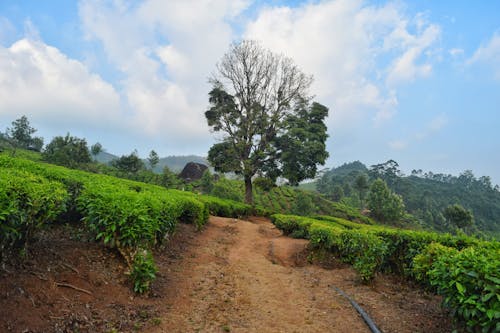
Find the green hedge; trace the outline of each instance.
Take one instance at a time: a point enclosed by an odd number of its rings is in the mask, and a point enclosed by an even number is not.
[[[3,254],[6,250],[26,243],[35,229],[57,219],[79,223],[81,219],[89,232],[94,234],[96,239],[120,251],[129,265],[131,278],[134,284],[134,291],[145,292],[155,277],[156,268],[151,253],[156,244],[160,243],[174,232],[178,222],[193,223],[199,229],[207,222],[209,213],[230,217],[248,216],[255,211],[250,206],[237,202],[175,190],[168,190],[161,187],[99,174],[94,174],[53,165],[0,155],[0,244]]]
[[[347,229],[341,225],[331,221],[324,221],[297,216],[276,214],[272,216],[273,223],[287,234],[300,237],[309,238],[313,246],[326,249],[337,255],[345,262],[352,264],[359,274],[362,280],[367,281],[373,278],[376,272],[380,270],[387,250],[387,246],[380,237],[373,232],[368,232],[363,230]]]
[[[450,309],[458,324],[473,332],[491,332],[500,331],[500,243],[495,241],[484,241],[470,237],[419,231],[404,230],[380,226],[363,225],[337,218],[323,216],[318,219],[276,214],[272,216],[272,222],[286,234],[297,235],[309,239],[312,246],[328,250],[346,262],[351,263],[364,282],[372,279],[377,272],[389,271],[420,282],[433,288],[436,292],[444,297],[444,305]]]
[[[452,315],[458,323],[466,327],[468,331],[477,332],[500,332],[500,250],[478,246],[474,247],[469,247],[459,250],[436,243],[431,243],[419,254],[414,258],[414,262],[416,278],[432,286],[436,292],[444,297],[444,305],[451,310]]]
[[[3,256],[8,252],[14,249],[20,250],[24,250],[34,231],[47,223],[54,221],[65,209],[68,198],[68,194],[64,187],[61,183],[46,180],[46,179],[25,171],[12,169],[8,169],[0,171],[0,259],[3,260]]]

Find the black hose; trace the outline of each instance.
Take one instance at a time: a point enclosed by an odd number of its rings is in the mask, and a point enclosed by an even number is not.
[[[338,288],[334,286],[333,288],[341,295],[347,299],[348,299],[351,304],[357,311],[361,316],[370,329],[372,333],[381,333],[381,332],[378,328],[374,322],[370,317],[361,307],[361,306],[341,290]]]

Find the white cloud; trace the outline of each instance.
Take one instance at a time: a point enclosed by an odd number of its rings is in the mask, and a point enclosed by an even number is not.
[[[492,67],[492,68],[495,73],[495,78],[500,80],[500,32],[496,32],[492,37],[487,43],[482,45],[476,50],[474,54],[467,62],[467,64],[482,63]]]
[[[408,19],[398,5],[391,3],[381,6],[367,6],[361,1],[336,0],[308,3],[296,8],[282,7],[266,7],[259,12],[256,18],[247,25],[245,37],[261,40],[263,45],[293,58],[304,71],[314,75],[315,81],[312,91],[320,102],[325,103],[332,108],[332,114],[330,127],[341,128],[357,122],[365,122],[367,118],[376,124],[380,124],[397,114],[397,85],[421,77],[429,75],[432,69],[432,63],[422,60],[424,53],[432,47],[440,34],[439,28],[435,25],[427,23],[419,14],[415,19]],[[386,70],[380,70],[381,61],[391,64]]]
[[[418,64],[418,61],[422,59],[422,55],[437,41],[440,35],[440,28],[436,25],[431,24],[426,26],[420,19],[418,24],[419,30],[414,36],[407,32],[408,26],[404,21],[403,26],[396,28],[386,41],[386,46],[390,48],[402,48],[403,52],[399,57],[395,59],[389,69],[387,80],[388,84],[392,86],[404,82],[410,82],[420,77],[426,77],[430,75],[432,71],[432,66],[429,61]]]
[[[248,5],[246,1],[216,0],[199,1],[196,5],[188,1],[169,1],[151,0],[132,6],[120,1],[105,4],[100,1],[89,0],[81,2],[79,9],[84,31],[88,39],[100,42],[110,62],[126,76],[119,87],[130,108],[134,122],[141,131],[154,135],[162,135],[169,139],[174,139],[179,136],[195,136],[206,140],[208,132],[203,112],[207,106],[207,96],[209,89],[207,81],[210,72],[234,38],[233,30],[229,22],[240,14],[243,9]]]
[[[98,123],[111,120],[115,118],[119,109],[119,96],[111,85],[102,80],[98,75],[89,72],[87,68],[80,62],[69,58],[60,52],[57,48],[47,45],[41,41],[24,38],[18,41],[8,48],[0,47],[0,115],[5,116],[17,116],[25,114],[35,119],[43,119],[47,122],[56,123],[66,123],[69,119],[76,123]]]

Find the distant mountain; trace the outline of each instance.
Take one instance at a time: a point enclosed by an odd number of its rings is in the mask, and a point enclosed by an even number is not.
[[[153,171],[158,172],[162,172],[163,168],[166,166],[173,172],[177,173],[181,172],[185,165],[190,162],[200,163],[208,166],[210,165],[206,158],[200,156],[192,155],[186,156],[170,156],[161,158],[158,164]]]
[[[172,172],[176,173],[180,173],[186,164],[190,162],[194,162],[204,164],[209,166],[209,162],[204,157],[193,155],[188,155],[186,156],[171,156],[160,158],[158,165],[154,168],[154,172],[158,173],[162,172],[164,167],[167,166]],[[120,157],[107,152],[102,152],[97,155],[97,161],[101,163],[108,164],[113,160]],[[149,167],[149,163],[147,159],[143,159],[143,161],[147,167]]]
[[[96,156],[96,160],[101,163],[106,164],[108,164],[113,160],[118,158],[118,156],[112,154],[107,152],[102,151]]]
[[[342,201],[354,202],[358,195],[356,190],[355,183],[358,176],[365,175],[372,181],[377,178],[383,178],[392,190],[402,196],[407,211],[415,216],[425,226],[441,231],[451,231],[450,226],[446,224],[443,212],[448,205],[459,204],[473,212],[476,228],[493,236],[500,237],[500,187],[492,185],[490,177],[475,177],[469,169],[458,176],[442,174],[435,174],[431,172],[424,173],[420,170],[413,170],[411,175],[404,175],[398,168],[397,162],[392,161],[372,166],[368,169],[365,165],[358,161],[344,164],[325,173],[316,183],[316,189],[329,198],[333,197],[335,187],[342,187],[344,199]],[[312,188],[312,183],[307,185]]]

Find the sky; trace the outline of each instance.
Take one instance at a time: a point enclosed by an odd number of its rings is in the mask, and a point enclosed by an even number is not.
[[[106,151],[119,155],[128,154],[135,149],[145,158],[153,148],[160,156],[196,154],[204,156],[218,137],[209,131],[204,115],[208,107],[209,77],[231,44],[246,39],[256,39],[266,48],[291,58],[306,73],[315,77],[310,92],[317,101],[329,108],[327,149],[331,155],[325,166],[330,167],[357,160],[371,166],[394,158],[406,174],[415,169],[456,175],[470,168],[476,176],[491,176],[494,184],[500,184],[500,14],[500,1],[443,0],[395,1],[328,0],[321,1],[249,0],[153,0],[137,1],[115,0],[56,0],[46,1],[0,0],[0,131],[5,131],[15,119],[25,114],[47,143],[55,136],[68,134],[85,138],[90,145],[99,141]]]

